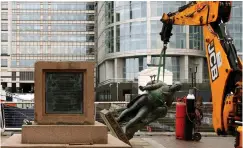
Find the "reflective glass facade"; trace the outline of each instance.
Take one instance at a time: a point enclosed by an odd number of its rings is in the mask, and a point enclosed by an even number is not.
[[[195,50],[204,50],[204,41],[203,34],[203,30],[201,26],[189,26],[189,48]]]
[[[129,1],[116,1],[115,4],[115,8],[116,22],[119,22],[128,20],[133,19],[142,18],[147,16],[147,2]]]
[[[184,26],[173,26],[173,31],[172,29],[173,36],[171,36],[170,41],[168,45],[171,48],[186,48],[186,27]],[[151,49],[158,49],[162,48],[162,44],[161,38],[159,34],[162,28],[162,24],[161,21],[158,20],[154,21],[155,20],[151,21],[151,35],[150,33],[151,39]]]
[[[232,37],[234,42],[234,44],[237,50],[240,50],[238,51],[242,52],[242,37],[243,39],[242,32],[242,8],[243,10],[242,5],[243,2],[241,1],[233,1],[232,4],[233,6],[231,12],[231,16],[229,22],[227,22],[227,26],[228,26],[229,33]]]
[[[67,1],[0,1],[1,9],[1,81],[10,92],[28,93],[33,92],[34,82],[34,74],[33,70],[35,62],[40,61],[95,61],[95,42],[94,44],[95,24],[94,11],[95,2]]]
[[[161,39],[159,34],[162,28],[162,23],[160,22],[161,14],[176,11],[181,6],[189,2],[185,1],[139,1],[117,1],[113,2],[98,2],[97,11],[97,24],[98,28],[97,35],[98,65],[104,64],[108,60],[116,61],[114,59],[119,58],[124,61],[120,63],[124,67],[121,74],[114,75],[114,78],[132,79],[137,77],[136,72],[138,72],[139,58],[147,58],[142,63],[154,64],[158,63],[158,56],[162,47]],[[173,72],[173,80],[187,80],[191,79],[191,75],[189,71],[190,64],[193,59],[202,62],[198,71],[197,78],[205,80],[208,79],[207,63],[201,58],[205,57],[204,48],[203,31],[201,26],[180,26],[174,25],[172,30],[173,36],[171,36],[168,46],[168,50],[175,50],[175,52],[167,55],[166,62],[166,68]],[[242,2],[238,2],[234,1],[233,4],[230,22],[227,23],[230,33],[234,40],[235,45],[237,49],[241,49],[242,43]],[[176,52],[180,50],[180,54]],[[189,51],[191,55],[187,55]],[[129,67],[135,67],[132,69]]]
[[[1,67],[7,67],[8,66],[8,62],[7,59],[1,59]]]
[[[150,12],[152,17],[161,17],[163,13],[173,12],[174,11],[178,10],[179,7],[186,4],[186,2],[184,1],[151,1],[150,3],[151,7]]]
[[[151,1],[150,4],[150,10],[151,16],[149,17],[161,17],[163,13],[167,13],[172,12],[178,10],[179,7],[186,4],[186,2],[180,1]],[[186,48],[186,27],[184,26],[173,26],[173,31],[172,29],[173,36],[171,36],[170,41],[168,46],[171,48]],[[151,39],[151,49],[160,49],[162,46],[162,41],[161,43],[159,32],[161,31],[162,27],[162,22],[158,21],[161,19],[157,19],[156,21],[151,21],[151,35],[150,33]]]
[[[121,54],[132,53],[136,54],[141,52],[146,52],[150,50],[160,50],[162,47],[162,43],[160,39],[159,33],[162,27],[162,24],[159,20],[163,12],[167,13],[168,12],[177,10],[179,6],[183,5],[187,2],[164,2],[128,1],[117,1],[113,2],[98,2],[97,10],[98,42],[97,49],[98,47],[98,62],[103,60],[111,54]],[[124,61],[123,76],[124,79],[132,79],[137,78],[138,72],[146,68],[148,66],[140,66],[143,65],[147,65],[147,57],[141,56],[138,54],[138,57],[125,57],[123,61]],[[183,49],[187,47],[187,35],[185,26],[174,26],[173,33],[169,45],[170,48],[174,48]],[[179,71],[179,57],[167,57],[169,70],[173,70],[175,80],[180,78]],[[150,62],[154,64],[159,61],[157,57],[153,57]],[[172,61],[176,61],[178,62],[173,62],[173,66],[169,65]]]
[[[94,2],[11,2],[12,14],[11,26],[12,30],[11,37],[11,67],[33,67],[34,63],[39,60],[94,60]]]
[[[241,50],[242,48],[242,1],[233,1],[232,4],[233,6],[231,12],[231,16],[229,22],[226,23],[230,34],[234,41],[234,46],[235,44],[236,49]],[[202,27],[196,26],[190,26],[189,29],[189,33],[190,37],[189,40],[190,40],[189,44],[189,48],[191,49],[200,50],[204,50],[203,32]]]
[[[94,4],[89,2],[87,3],[81,2],[48,2],[44,1],[42,2],[25,2],[23,3],[13,2],[12,8],[14,9],[25,10],[35,10],[46,9],[59,10],[57,11],[64,10],[79,10],[77,11],[84,10],[94,10]]]
[[[135,50],[146,50],[147,46],[147,28],[145,20],[140,22],[134,22],[118,25],[116,27],[116,51],[119,52]]]
[[[148,68],[147,67],[147,60],[146,62],[147,58],[146,57],[142,57],[142,56],[138,58],[126,58],[125,60],[124,73],[123,77],[126,79],[133,80],[138,78],[138,73],[144,69]]]
[[[173,80],[175,81],[179,81],[180,79],[180,57],[166,57],[165,60],[165,66],[166,64],[165,69],[166,69],[172,72],[173,74]],[[161,58],[157,56],[153,56],[152,58],[152,62],[150,63],[158,65],[159,63],[159,59]],[[164,62],[160,63],[163,64],[163,63]]]
[[[6,45],[1,45],[1,55],[7,55],[8,53],[8,46]]]

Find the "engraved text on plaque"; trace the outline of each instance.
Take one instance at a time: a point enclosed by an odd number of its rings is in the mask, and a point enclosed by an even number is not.
[[[45,100],[46,104],[45,109],[46,113],[51,114],[49,113],[60,114],[82,114],[83,112],[83,73],[81,72],[46,72],[45,75]]]

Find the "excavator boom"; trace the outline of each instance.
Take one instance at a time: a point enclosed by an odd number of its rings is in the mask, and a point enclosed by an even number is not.
[[[198,26],[202,26],[203,30],[204,38],[205,49],[207,60],[210,79],[211,91],[212,95],[213,115],[213,124],[215,132],[219,135],[222,135],[238,133],[242,128],[242,66],[242,62],[238,56],[234,45],[233,40],[229,34],[225,23],[230,20],[230,15],[232,4],[232,2],[224,1],[198,1],[194,2],[191,2],[179,8],[177,11],[166,14],[164,13],[161,20],[163,24],[162,31],[160,32],[161,38],[166,48],[172,34],[173,25],[181,25]],[[236,146],[237,148],[242,146],[240,141]],[[237,137],[241,142],[241,137]],[[237,135],[241,135],[241,133]]]

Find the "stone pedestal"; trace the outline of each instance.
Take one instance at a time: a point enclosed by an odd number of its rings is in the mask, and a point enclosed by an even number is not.
[[[131,146],[123,142],[117,138],[109,134],[107,128],[104,124],[97,122],[93,125],[24,125],[22,128],[22,134],[15,134],[5,141],[1,146],[3,148],[36,148],[38,147],[45,148],[89,148],[131,148]]]
[[[22,130],[22,143],[29,144],[46,144],[44,143],[53,144],[67,144],[65,143],[72,144],[107,144],[108,142],[108,134],[107,127],[101,123],[97,122],[96,121],[94,125],[23,125]]]
[[[116,138],[108,134],[107,127],[99,122],[95,122],[94,115],[94,63],[90,62],[37,62],[35,65],[35,122],[31,125],[23,125],[22,130],[22,135],[16,134],[12,136],[2,144],[2,148],[70,148],[68,147],[77,148],[127,148],[132,147]]]
[[[34,93],[35,101],[35,122],[39,124],[48,125],[72,124],[81,125],[93,125],[95,121],[94,116],[94,62],[59,62],[41,61],[36,63],[35,64],[35,95]],[[80,112],[76,112],[79,110],[77,107],[75,109],[75,113],[70,112],[70,110],[62,110],[66,108],[59,105],[70,106],[74,107],[80,105],[82,106]],[[80,92],[77,96],[76,92],[78,87]],[[80,75],[81,79],[76,79],[80,77],[73,77],[79,75]],[[74,100],[78,98],[83,98],[80,100]],[[52,111],[47,110],[51,107]],[[77,104],[68,104],[74,102]]]
[[[1,145],[1,148],[130,148],[132,147],[128,145],[116,138],[109,134],[108,135],[108,143],[106,144],[70,144],[27,144],[21,143],[21,135],[19,134],[15,134],[8,139]]]

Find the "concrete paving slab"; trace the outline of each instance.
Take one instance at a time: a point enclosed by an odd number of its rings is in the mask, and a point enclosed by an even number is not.
[[[234,146],[235,138],[233,137],[202,137],[202,138],[199,142],[193,141],[189,141],[177,140],[175,137],[171,136],[156,136],[158,137],[153,136],[152,139],[151,137],[147,138],[150,140],[151,139],[164,146],[166,148],[234,148]]]
[[[39,147],[44,148],[128,148],[132,147],[128,145],[111,135],[109,133],[108,138],[108,143],[106,144],[91,144],[93,145],[86,144],[88,145],[84,144],[85,145],[79,144],[72,145],[68,144],[25,144],[21,143],[21,135],[19,134],[14,134],[14,135],[5,140],[1,145],[2,148],[35,148]]]
[[[135,137],[129,141],[132,144],[133,148],[234,148],[235,137],[222,137],[221,136],[215,137],[202,137],[201,141],[198,142],[190,141],[177,140],[174,136],[141,136],[139,137]],[[10,136],[2,136],[1,139],[2,139],[1,142],[2,143]],[[159,145],[161,147],[155,147]]]
[[[138,132],[134,134],[136,135],[134,136],[175,136],[175,132]],[[210,137],[208,136],[213,137],[218,137],[218,135],[214,132],[200,132],[201,136],[204,137]]]
[[[1,136],[1,140],[0,138],[1,144],[5,142],[10,136]]]
[[[141,138],[145,141],[148,142],[151,146],[155,148],[155,147],[158,148],[167,148],[165,147],[161,144],[151,138]]]

